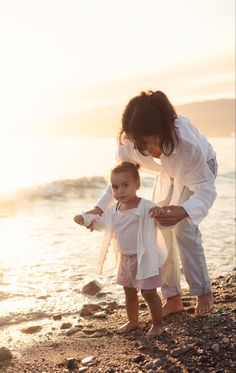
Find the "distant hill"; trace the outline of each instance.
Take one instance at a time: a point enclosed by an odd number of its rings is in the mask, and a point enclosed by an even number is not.
[[[95,107],[73,115],[73,116],[62,118],[54,124],[50,123],[49,128],[50,131],[56,132],[63,136],[98,137],[115,137],[119,131],[122,112],[123,108],[119,106],[105,106],[103,107]],[[200,102],[196,102],[180,106],[176,106],[177,113],[190,118],[193,123],[199,130],[201,132],[207,136],[229,136],[235,132],[235,99],[218,99],[220,100],[215,100]]]
[[[228,136],[235,132],[235,99],[220,99],[209,101],[199,102],[178,106],[176,108],[178,114],[183,115],[191,119],[192,123],[199,129],[199,131],[208,136]]]

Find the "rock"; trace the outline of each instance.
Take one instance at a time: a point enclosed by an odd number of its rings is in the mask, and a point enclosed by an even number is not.
[[[83,333],[87,335],[91,335],[95,333],[97,333],[97,329],[84,328],[83,331]]]
[[[37,325],[38,326],[33,326],[26,328],[22,329],[21,331],[26,334],[32,334],[38,332],[42,330],[42,327]]]
[[[192,305],[190,301],[183,301],[183,306],[186,307],[191,307],[191,305]]]
[[[85,373],[88,369],[88,367],[83,367],[79,368],[79,371],[77,372],[81,373]]]
[[[219,350],[219,344],[218,343],[214,343],[211,347],[213,351],[218,352]]]
[[[182,346],[173,350],[170,351],[170,354],[174,357],[178,357],[178,356],[187,352],[194,348],[194,346],[192,345],[188,345],[190,346]]]
[[[62,319],[62,315],[58,314],[59,315],[54,315],[53,318],[53,320],[61,320]]]
[[[132,361],[138,364],[141,362],[142,362],[146,359],[145,355],[139,354],[138,355],[134,357]]]
[[[222,341],[222,342],[227,344],[228,342],[229,344],[229,338],[225,337],[224,337]]]
[[[98,281],[94,280],[92,281],[91,281],[87,284],[83,286],[82,291],[83,294],[90,295],[96,295],[102,288],[101,284]]]
[[[65,365],[67,369],[72,369],[76,368],[78,364],[78,360],[75,358],[66,358],[65,361]]]
[[[90,365],[90,364],[95,362],[95,356],[89,356],[85,358],[81,361],[82,365]]]
[[[94,317],[100,319],[101,319],[107,318],[107,315],[105,311],[101,311],[94,313]]]
[[[75,327],[71,328],[65,333],[66,336],[70,336],[77,333],[77,332],[81,330],[81,328]]]
[[[72,327],[72,324],[70,322],[66,322],[62,324],[60,328],[61,329],[68,329]]]
[[[101,306],[100,306],[96,304],[84,304],[80,312],[80,316],[84,317],[86,316],[90,316],[95,312],[101,310]]]
[[[13,358],[11,357],[13,357],[11,352],[8,348],[4,347],[3,347],[1,348],[0,349],[0,362],[3,361],[8,360]]]
[[[142,366],[142,368],[150,370],[153,369],[157,368],[160,364],[160,359],[155,359],[155,360],[147,362],[147,363]]]

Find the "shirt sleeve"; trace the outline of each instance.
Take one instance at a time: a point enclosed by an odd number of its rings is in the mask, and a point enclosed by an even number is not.
[[[112,189],[111,185],[108,185],[103,194],[100,198],[96,204],[97,207],[101,208],[101,209],[104,213],[115,201],[115,200],[112,193]]]
[[[202,152],[199,146],[192,146],[191,153],[189,152],[187,157],[185,157],[185,161],[184,166],[181,173],[179,181],[183,184],[188,187],[189,190],[193,192],[193,195],[185,202],[180,205],[186,210],[186,211],[194,224],[199,225],[203,219],[208,213],[209,208],[211,207],[216,197],[216,192],[214,182],[215,182],[215,178],[209,168]]]

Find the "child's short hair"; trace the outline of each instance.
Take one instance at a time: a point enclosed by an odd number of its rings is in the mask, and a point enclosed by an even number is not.
[[[116,174],[122,172],[128,172],[132,174],[135,179],[136,180],[140,180],[139,169],[139,164],[135,164],[130,162],[122,162],[118,164],[111,170],[111,175],[114,174]]]

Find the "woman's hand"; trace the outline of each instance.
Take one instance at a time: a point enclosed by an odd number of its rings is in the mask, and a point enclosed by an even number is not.
[[[158,221],[160,225],[168,227],[168,226],[172,226],[176,224],[185,218],[189,216],[188,215],[186,211],[183,207],[170,205],[171,206],[165,206],[159,207],[157,206],[150,209],[150,217],[154,218]]]

